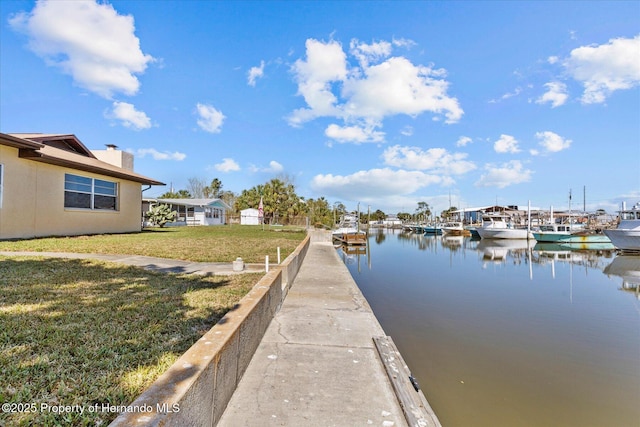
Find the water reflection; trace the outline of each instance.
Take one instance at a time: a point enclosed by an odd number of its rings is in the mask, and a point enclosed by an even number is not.
[[[640,256],[617,255],[615,250],[606,247],[590,249],[537,244],[525,241],[493,241],[468,238],[403,233],[395,231],[371,233],[365,254],[348,254],[349,249],[338,250],[387,333],[392,336],[444,426],[527,426],[556,425],[567,426],[640,426],[640,407],[631,402],[640,394],[640,304],[638,285],[640,281]]]
[[[609,276],[617,276],[622,278],[620,290],[631,292],[636,298],[640,300],[640,255],[618,255],[611,263],[604,268],[604,273]]]

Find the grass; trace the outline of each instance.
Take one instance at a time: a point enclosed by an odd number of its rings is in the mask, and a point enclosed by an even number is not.
[[[267,254],[271,263],[277,261],[277,248],[281,247],[281,259],[284,260],[306,236],[305,232],[297,230],[290,231],[286,229],[279,231],[262,230],[262,226],[211,226],[202,227],[149,228],[139,233],[65,237],[40,238],[36,239],[0,242],[0,251],[72,252],[110,254],[140,255],[200,262],[230,262],[240,257],[247,263],[263,263]]]
[[[233,308],[260,278],[261,274],[204,277],[158,273],[112,263],[88,260],[14,256],[0,256],[0,403],[33,404],[36,411],[8,413],[0,410],[0,426],[108,425],[118,413],[98,411],[89,412],[88,408],[102,405],[127,406],[226,313]],[[265,254],[275,261],[278,246],[283,260],[306,237],[303,232],[263,231],[261,227],[232,227],[188,227],[146,230],[142,233],[51,238],[0,242],[0,251],[44,251],[142,255],[205,262],[229,262],[240,256],[247,262],[263,262]],[[79,405],[85,412],[61,414],[42,410],[41,405]]]

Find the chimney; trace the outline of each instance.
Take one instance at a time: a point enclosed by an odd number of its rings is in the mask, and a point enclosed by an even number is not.
[[[134,171],[134,156],[130,153],[118,149],[118,147],[114,144],[105,144],[107,148],[104,150],[92,150],[92,153],[100,160],[104,162],[130,171]]]

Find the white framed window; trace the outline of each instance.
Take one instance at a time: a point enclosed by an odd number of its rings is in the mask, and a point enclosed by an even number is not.
[[[70,174],[65,174],[65,179],[64,208],[70,208],[100,210],[117,210],[118,186],[116,182],[109,181]]]

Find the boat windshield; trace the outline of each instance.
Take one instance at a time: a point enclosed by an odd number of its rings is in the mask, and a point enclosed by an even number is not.
[[[621,213],[621,218],[624,220],[631,220],[640,219],[640,211],[624,211],[622,212]]]

